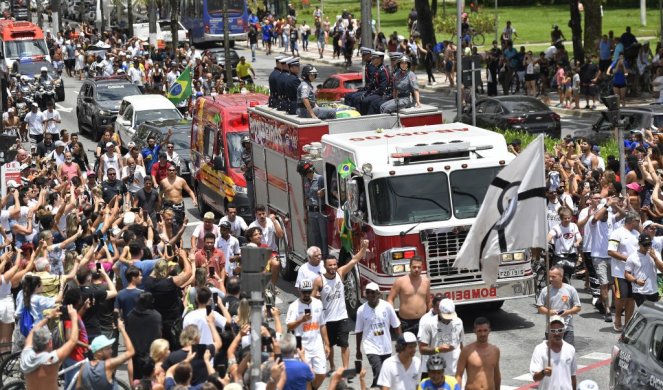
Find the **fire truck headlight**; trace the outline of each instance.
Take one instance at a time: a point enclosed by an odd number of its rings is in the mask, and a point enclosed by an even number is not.
[[[506,253],[502,253],[500,256],[501,263],[511,263],[524,262],[528,260],[527,252],[525,251],[516,251],[518,252]]]
[[[512,253],[504,253],[502,254],[501,255],[501,262],[511,262],[514,260],[513,255]]]
[[[236,193],[241,194],[245,194],[247,193],[247,189],[244,187],[236,185],[234,185],[233,188],[235,192]]]
[[[514,254],[514,261],[522,262],[527,260],[527,257],[525,252],[517,252],[515,253]]]
[[[407,247],[403,248],[393,248],[381,253],[381,263],[383,271],[388,274],[394,276],[396,275],[410,272],[410,259],[416,255],[416,248],[412,247]]]

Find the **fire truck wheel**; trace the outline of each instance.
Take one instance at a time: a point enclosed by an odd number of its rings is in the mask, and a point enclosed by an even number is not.
[[[344,281],[345,292],[346,308],[348,315],[352,320],[356,320],[356,314],[357,310],[361,303],[358,286],[358,275],[356,270],[353,270],[347,274]]]
[[[503,306],[504,302],[505,301],[501,300],[499,301],[494,301],[483,303],[481,304],[483,308],[487,311],[494,311],[498,310]]]

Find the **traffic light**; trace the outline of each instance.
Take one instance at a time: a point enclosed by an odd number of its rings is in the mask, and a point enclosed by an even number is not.
[[[269,273],[265,273],[264,270],[265,266],[270,258],[272,253],[271,249],[245,246],[241,248],[241,265],[242,271],[240,275],[241,283],[240,282],[241,291],[251,297],[251,292],[262,292],[264,290],[270,275]]]

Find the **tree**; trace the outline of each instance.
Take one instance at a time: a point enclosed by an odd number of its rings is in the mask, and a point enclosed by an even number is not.
[[[578,7],[579,0],[569,0],[570,12],[571,18],[569,22],[569,26],[572,32],[573,52],[573,56],[575,61],[581,64],[584,63],[584,51],[582,41],[582,29],[581,24],[580,13]]]
[[[432,19],[432,15],[428,0],[415,0],[415,8],[417,12],[418,16],[417,22],[418,30],[420,34],[423,46],[425,47],[426,44],[430,43],[434,46],[436,42]]]
[[[598,43],[602,35],[601,0],[584,0],[583,4],[584,6],[584,14],[585,35],[584,33],[585,52],[595,53],[597,51]]]
[[[435,18],[437,14],[438,2],[438,0],[431,0],[431,9],[433,18]]]
[[[170,24],[172,40],[172,50],[173,58],[176,58],[176,53],[178,45],[178,33],[179,19],[178,21],[179,15],[179,0],[170,0],[171,11],[170,18],[171,22]]]
[[[127,0],[128,23],[128,37],[130,38],[134,36],[133,21],[134,21],[133,8],[133,4],[132,0]]]

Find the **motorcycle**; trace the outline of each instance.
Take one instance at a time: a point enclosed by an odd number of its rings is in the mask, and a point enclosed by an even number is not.
[[[37,84],[38,89],[35,93],[35,101],[39,106],[42,111],[46,110],[49,104],[49,103],[54,105],[56,100],[56,92],[53,83],[50,79],[48,80],[39,81]]]

